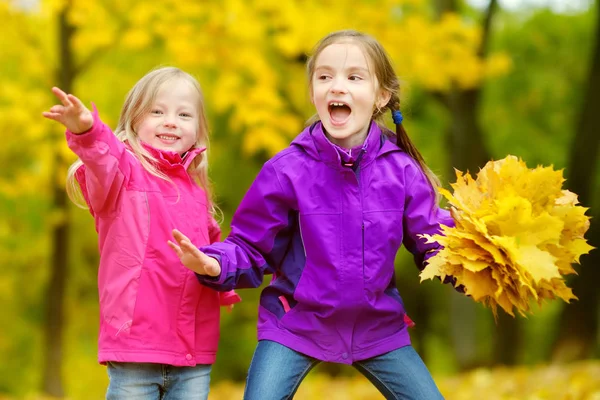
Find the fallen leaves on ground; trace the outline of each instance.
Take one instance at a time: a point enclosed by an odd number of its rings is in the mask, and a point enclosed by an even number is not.
[[[491,369],[480,369],[450,377],[437,377],[436,382],[446,400],[600,400],[600,360],[593,360],[565,365],[543,365],[535,367],[520,366],[513,368],[498,367]],[[366,378],[361,375],[347,378],[331,378],[324,375],[310,374],[301,385],[294,399],[301,400],[346,400],[350,399],[371,400],[380,400],[384,398]],[[209,400],[226,400],[241,399],[243,394],[243,384],[237,385],[227,382],[221,382],[212,387]]]

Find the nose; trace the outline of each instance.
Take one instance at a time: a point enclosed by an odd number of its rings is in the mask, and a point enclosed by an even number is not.
[[[164,115],[163,124],[166,127],[173,128],[177,126],[175,117],[169,114]]]
[[[332,80],[331,91],[333,93],[345,93],[347,92],[347,88],[345,79],[336,77]]]

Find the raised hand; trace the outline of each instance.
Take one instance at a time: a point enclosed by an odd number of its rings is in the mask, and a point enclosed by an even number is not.
[[[42,115],[46,118],[54,120],[62,124],[70,131],[75,134],[79,134],[88,131],[93,125],[93,116],[90,110],[84,106],[82,102],[78,98],[73,95],[66,93],[57,87],[53,87],[52,90],[53,94],[59,99],[62,105],[58,104],[51,107],[48,112],[43,112]]]
[[[171,232],[176,242],[168,241],[168,245],[175,251],[184,266],[196,273],[203,275],[214,276],[219,276],[221,272],[221,266],[217,260],[204,254],[195,246],[191,242],[186,236],[176,229]]]

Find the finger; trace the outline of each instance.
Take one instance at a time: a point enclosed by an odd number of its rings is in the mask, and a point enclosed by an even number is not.
[[[214,277],[219,276],[221,272],[221,268],[220,265],[214,263],[213,260],[215,261],[217,260],[212,259],[210,263],[208,260],[205,262],[205,266],[206,274]],[[207,257],[209,260],[211,259]]]
[[[80,99],[75,96],[71,94],[68,94],[67,96],[69,101],[73,104],[78,111],[86,109],[86,106],[82,103]]]
[[[181,242],[183,240],[187,240],[189,243],[190,239],[190,238],[186,236],[182,233],[180,231],[176,230],[177,234],[177,241]]]
[[[51,112],[42,112],[42,114],[45,118],[57,121],[61,122],[60,121],[60,117],[61,119],[62,114],[55,113]]]
[[[173,236],[178,243],[180,243],[184,240],[190,241],[188,240],[190,239],[178,230],[174,228],[172,232]]]
[[[53,113],[64,113],[65,109],[65,107],[61,105],[55,105],[51,107],[49,111]]]
[[[67,107],[72,106],[72,105],[66,93],[57,87],[53,87],[52,90],[53,94],[60,100],[63,105]]]
[[[184,256],[184,254],[181,248],[181,247],[169,240],[167,242],[170,248],[174,250],[177,255],[180,259]]]
[[[201,257],[205,255],[203,253],[199,251],[197,247],[195,246],[187,239],[187,238],[179,242],[180,247],[181,246],[182,250],[189,253],[195,257],[198,258],[203,258]]]

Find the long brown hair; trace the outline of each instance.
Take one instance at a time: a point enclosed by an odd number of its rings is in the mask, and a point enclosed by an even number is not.
[[[341,30],[329,34],[319,41],[307,63],[307,72],[310,88],[312,92],[312,79],[314,74],[316,61],[320,53],[328,46],[338,43],[351,43],[356,44],[362,48],[373,70],[381,89],[388,92],[391,96],[388,102],[384,107],[374,109],[372,117],[384,130],[390,132],[383,126],[383,119],[386,109],[392,113],[400,110],[400,87],[398,78],[393,68],[389,57],[379,42],[369,35],[353,30]],[[427,165],[424,159],[408,135],[403,125],[400,123],[396,125],[396,144],[415,160],[426,175],[438,201],[440,196],[437,189],[440,185],[440,181]]]

